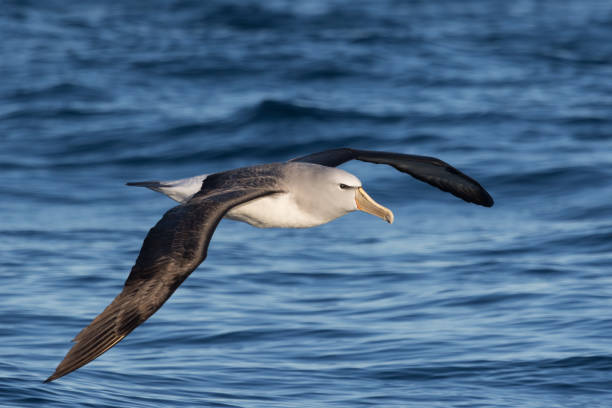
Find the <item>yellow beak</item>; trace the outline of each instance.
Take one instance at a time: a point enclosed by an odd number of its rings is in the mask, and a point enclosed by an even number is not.
[[[377,216],[381,218],[389,223],[393,223],[394,217],[393,213],[387,208],[375,202],[365,191],[362,187],[357,187],[355,194],[355,198],[356,204],[358,209],[367,213]]]

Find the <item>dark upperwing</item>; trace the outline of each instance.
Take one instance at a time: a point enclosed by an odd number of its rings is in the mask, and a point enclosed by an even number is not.
[[[448,192],[466,201],[487,207],[493,206],[494,201],[487,191],[475,180],[447,163],[436,158],[424,156],[375,151],[362,150],[347,148],[339,148],[315,153],[290,160],[292,161],[313,163],[331,167],[335,167],[354,159],[367,162],[390,165],[402,172],[409,174],[417,179],[436,187],[443,191]]]
[[[144,241],[141,250],[121,293],[115,298],[109,306],[75,337],[75,343],[50,377],[44,382],[50,382],[71,372],[90,362],[111,348],[156,312],[178,287],[206,257],[208,245],[219,222],[228,210],[235,206],[263,196],[279,192],[269,188],[252,188],[215,191],[207,193],[202,191],[185,204],[170,209],[155,226],[151,228]]]

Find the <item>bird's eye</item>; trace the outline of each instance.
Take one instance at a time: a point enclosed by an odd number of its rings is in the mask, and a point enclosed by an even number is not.
[[[351,188],[347,185],[342,183],[339,186],[340,188],[344,190],[345,189]]]

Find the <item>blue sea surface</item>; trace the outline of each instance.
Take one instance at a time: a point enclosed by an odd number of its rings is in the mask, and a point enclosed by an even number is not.
[[[612,407],[612,1],[590,0],[296,1],[164,0],[109,2],[90,0],[3,0],[0,7],[0,407],[420,407]],[[364,213],[354,213],[312,229],[261,229],[229,220],[222,221],[212,240],[208,257],[154,316],[99,359],[54,382],[43,384],[69,349],[71,339],[112,301],[121,289],[148,230],[175,203],[151,190],[125,186],[125,181],[168,180],[290,158],[340,146],[436,156],[480,181],[497,201],[492,209],[471,205],[385,166],[353,161],[342,167],[358,176],[371,196],[396,214],[393,226]]]

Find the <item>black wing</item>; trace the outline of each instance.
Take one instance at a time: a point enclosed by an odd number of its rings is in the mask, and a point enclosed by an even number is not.
[[[402,172],[407,173],[420,180],[452,194],[466,201],[488,207],[493,205],[494,201],[487,191],[475,180],[443,161],[432,157],[385,152],[361,150],[346,148],[339,148],[315,153],[290,160],[292,161],[313,163],[333,167],[354,159],[367,162],[390,165]]]
[[[111,348],[158,310],[177,288],[206,257],[209,243],[215,229],[221,219],[229,209],[242,203],[277,192],[269,189],[249,189],[245,190],[226,190],[213,195],[200,192],[186,204],[171,208],[149,232],[145,239],[140,252],[122,291],[109,306],[75,337],[75,344],[70,350],[51,376],[45,382],[52,381],[73,371],[93,360]]]

